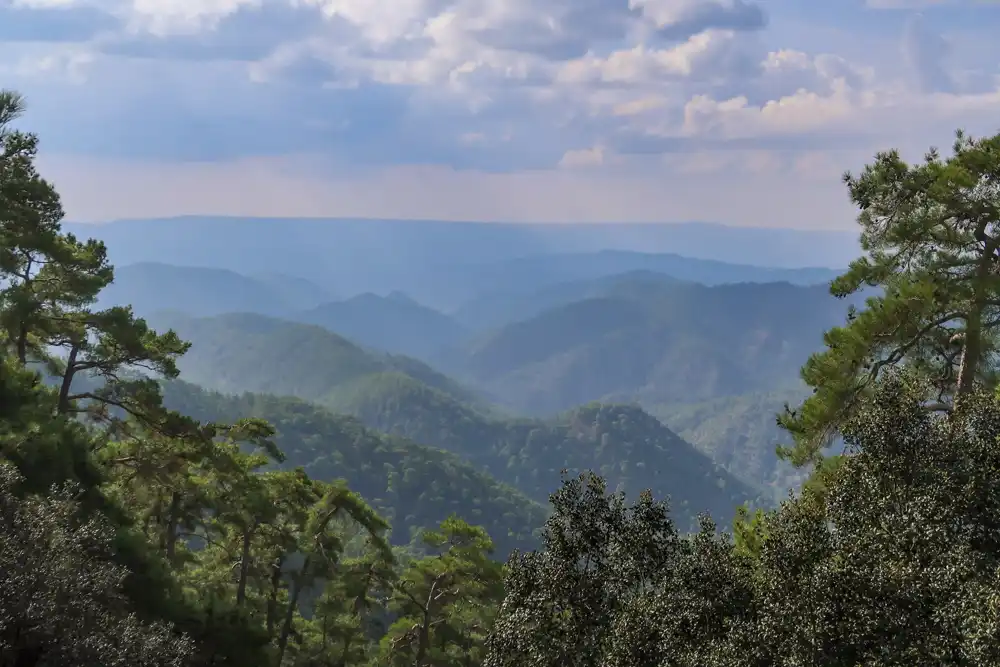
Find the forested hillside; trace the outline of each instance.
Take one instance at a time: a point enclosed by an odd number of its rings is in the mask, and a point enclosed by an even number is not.
[[[686,441],[692,444],[707,455],[717,464],[739,479],[770,491],[775,503],[787,497],[789,490],[797,489],[809,474],[780,459],[776,452],[776,445],[791,445],[792,438],[776,424],[775,415],[783,410],[784,404],[797,405],[809,394],[805,389],[778,392],[754,393],[736,396],[717,398],[695,403],[673,403],[650,407],[649,412]]]
[[[300,400],[257,394],[225,396],[182,382],[171,382],[164,386],[164,404],[170,409],[202,421],[234,422],[249,417],[264,419],[276,430],[274,441],[284,454],[283,468],[301,467],[311,478],[323,480],[343,479],[392,525],[391,542],[405,545],[418,538],[420,530],[438,525],[453,513],[474,524],[483,526],[495,540],[498,554],[505,555],[515,548],[530,548],[535,545],[532,533],[542,526],[548,511],[514,488],[501,483],[460,458],[433,447],[422,446],[402,438],[383,435],[369,430],[353,418],[337,415]],[[558,469],[546,483],[552,489],[560,482]],[[545,493],[540,501],[548,501]]]
[[[370,427],[452,452],[539,502],[544,502],[563,471],[595,470],[606,476],[610,483],[633,495],[648,487],[661,496],[670,495],[683,525],[694,527],[697,512],[708,510],[727,522],[737,504],[756,500],[761,489],[731,476],[639,408],[611,405],[582,407],[558,418],[546,420],[504,418],[476,408],[462,388],[416,361],[366,352],[325,329],[251,315],[231,315],[191,320],[171,319],[177,331],[191,343],[191,349],[177,362],[186,379],[214,390],[236,394],[254,392],[298,397],[340,413],[355,415]]]
[[[633,496],[647,488],[664,498],[669,496],[679,525],[694,528],[698,512],[708,511],[726,523],[739,503],[757,501],[762,489],[752,481],[740,481],[635,405],[589,404],[548,420],[487,417],[436,391],[405,379],[385,378],[343,407],[372,427],[454,452],[539,501],[546,499],[562,469],[574,473],[590,470],[600,473],[612,487]]]

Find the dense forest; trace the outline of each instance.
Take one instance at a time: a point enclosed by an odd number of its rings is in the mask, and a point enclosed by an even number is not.
[[[585,405],[551,420],[516,419],[493,413],[461,385],[412,359],[372,353],[331,338],[312,325],[295,325],[299,340],[284,339],[340,375],[310,372],[308,355],[292,369],[268,357],[280,321],[238,314],[253,337],[205,347],[223,381],[275,367],[270,386],[251,394],[241,379],[223,395],[184,382],[180,369],[192,346],[174,328],[157,329],[126,304],[101,302],[101,293],[118,282],[104,243],[64,232],[59,194],[36,170],[37,135],[13,128],[24,102],[11,91],[0,94],[0,667],[380,666],[699,667],[982,665],[1000,664],[1000,422],[995,357],[1000,326],[1000,136],[976,141],[959,134],[952,155],[910,165],[888,151],[845,182],[858,209],[864,254],[829,289],[852,304],[841,326],[829,325],[823,349],[805,357],[800,379],[811,392],[780,394],[747,409],[769,411],[774,398],[806,396],[776,417],[790,438],[777,454],[808,481],[777,507],[736,507],[755,492],[635,405]],[[772,465],[728,451],[729,467]],[[712,404],[700,403],[668,417],[679,424]],[[647,310],[629,324],[608,329],[626,336],[651,315]],[[700,323],[706,336],[723,323],[721,310]],[[720,531],[711,515],[736,514],[731,531]]]

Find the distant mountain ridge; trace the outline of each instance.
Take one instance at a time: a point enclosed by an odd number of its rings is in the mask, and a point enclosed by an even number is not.
[[[580,253],[539,254],[482,265],[478,269],[476,278],[485,283],[500,280],[518,280],[505,286],[509,289],[535,289],[541,286],[639,272],[659,273],[680,280],[711,285],[747,282],[788,282],[794,284],[808,285],[828,282],[839,274],[838,270],[823,267],[777,268],[747,264],[738,264],[682,256],[674,253],[659,253],[605,249],[596,252]]]
[[[419,221],[274,219],[188,217],[162,220],[121,221],[104,224],[66,224],[66,230],[82,236],[94,236],[108,243],[110,258],[117,265],[147,262],[218,267],[253,276],[264,271],[298,276],[320,285],[333,286],[344,296],[370,292],[382,294],[400,289],[424,304],[440,310],[451,310],[482,292],[506,289],[493,278],[476,278],[482,266],[546,255],[585,254],[606,250],[639,253],[665,253],[720,262],[766,266],[844,266],[859,252],[855,233],[799,230],[743,228],[709,224],[579,224],[545,225]],[[507,273],[499,281],[518,279]]]
[[[130,305],[139,313],[144,315],[161,311],[182,311],[194,316],[207,316],[233,312],[256,312],[269,315],[284,315],[334,299],[334,293],[305,279],[279,274],[245,275],[226,269],[192,266],[180,266],[154,262],[144,262],[116,267],[114,282],[102,291],[99,301],[100,306]]]
[[[485,331],[533,317],[549,309],[594,297],[604,296],[623,285],[638,287],[653,285],[658,286],[680,282],[677,278],[664,273],[643,269],[631,271],[588,279],[562,282],[530,289],[486,292],[459,306],[450,316],[460,324],[473,331]]]
[[[645,404],[700,401],[715,397],[781,389],[797,385],[799,368],[808,355],[822,347],[822,334],[829,327],[843,323],[849,303],[831,297],[826,286],[798,286],[785,283],[745,283],[710,287],[696,283],[664,282],[659,284],[613,285],[601,295],[548,309],[531,318],[509,324],[474,340],[448,363],[437,366],[461,380],[488,390],[513,409],[542,415],[591,400],[636,401]]]

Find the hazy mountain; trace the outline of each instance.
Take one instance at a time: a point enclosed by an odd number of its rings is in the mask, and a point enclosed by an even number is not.
[[[558,254],[593,254],[606,249],[648,253],[669,253],[724,262],[770,266],[845,266],[858,252],[855,233],[741,228],[704,224],[565,224],[561,225],[483,224],[419,221],[265,219],[185,217],[173,219],[66,225],[67,231],[106,241],[113,263],[157,262],[224,268],[251,276],[266,271],[302,277],[320,285],[333,285],[342,296],[402,290],[435,309],[452,309],[481,293],[508,290],[505,281],[519,278],[495,270],[509,260]],[[604,271],[620,272],[644,267],[631,264]],[[559,282],[587,276],[553,276],[548,280]],[[488,264],[496,265],[492,273],[478,274]]]
[[[298,312],[291,316],[295,320],[322,326],[346,337],[386,351],[414,356],[425,359],[445,348],[453,347],[461,342],[466,335],[466,330],[449,316],[422,305],[400,292],[395,292],[385,297],[367,293],[342,301],[326,303],[310,310]]]
[[[158,311],[175,310],[201,316],[233,312],[253,312],[276,315],[311,307],[332,297],[324,289],[304,279],[271,274],[253,278],[226,269],[172,265],[152,262],[115,267],[115,282],[101,292],[99,304],[103,306],[130,304],[139,314],[150,314]]]
[[[827,268],[772,268],[692,258],[673,254],[612,250],[602,250],[597,252],[568,254],[546,254],[512,259],[483,265],[474,271],[474,279],[480,289],[494,284],[512,292],[532,290],[544,286],[573,281],[584,281],[609,276],[638,272],[651,272],[666,275],[678,280],[696,282],[708,285],[747,282],[788,282],[794,284],[808,285],[828,282],[840,272]]]
[[[795,286],[787,283],[743,284],[709,287],[695,283],[626,285],[605,295],[555,307],[527,320],[508,325],[470,344],[447,371],[485,387],[513,408],[543,414],[591,400],[637,400],[645,404],[700,401],[708,398],[795,386],[800,367],[809,354],[821,348],[823,331],[844,321],[847,304],[830,296],[825,286]]]
[[[653,271],[637,270],[613,275],[577,281],[563,282],[539,288],[519,291],[509,290],[483,294],[465,303],[452,313],[453,319],[471,330],[487,330],[530,318],[554,307],[605,295],[617,289],[626,289],[630,286],[663,285],[678,282],[675,277]]]
[[[476,403],[477,397],[454,381],[415,359],[363,348],[325,328],[247,313],[238,313],[205,318],[194,318],[178,313],[159,313],[150,317],[150,322],[159,329],[172,328],[193,346],[179,362],[183,377],[190,382],[223,392],[255,392],[297,397],[321,402],[329,395],[349,393],[351,385],[370,375],[398,373],[443,392],[459,400]]]

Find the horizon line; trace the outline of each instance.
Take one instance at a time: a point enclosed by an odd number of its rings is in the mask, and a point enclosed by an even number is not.
[[[279,221],[326,222],[427,223],[450,225],[482,225],[532,227],[598,227],[602,226],[647,227],[710,227],[734,230],[757,230],[791,232],[813,234],[835,234],[839,235],[854,234],[852,230],[832,228],[770,227],[755,225],[741,225],[723,222],[703,221],[613,221],[553,221],[519,222],[506,220],[467,220],[423,218],[390,218],[359,216],[290,216],[286,217],[203,214],[185,214],[173,216],[158,216],[138,218],[119,218],[97,221],[63,220],[64,224],[92,226],[103,226],[127,223],[145,223],[179,221],[195,219],[224,221],[239,220],[257,222]]]

